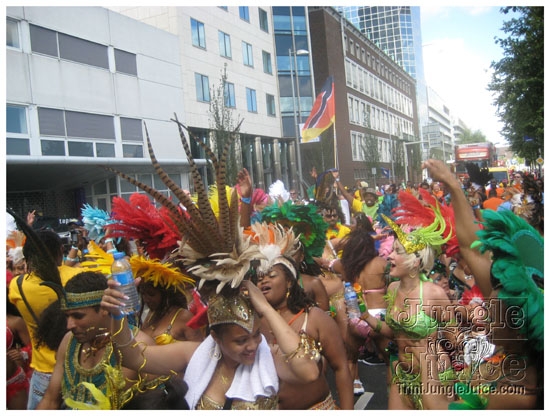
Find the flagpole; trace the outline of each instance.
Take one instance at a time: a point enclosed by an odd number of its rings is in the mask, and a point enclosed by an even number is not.
[[[334,146],[335,168],[338,169],[339,169],[338,163],[337,146],[337,139],[335,126],[335,122],[334,120],[333,127]]]

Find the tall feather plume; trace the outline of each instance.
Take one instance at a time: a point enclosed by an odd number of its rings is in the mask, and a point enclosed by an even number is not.
[[[225,190],[226,180],[226,174],[227,156],[231,145],[235,137],[232,133],[229,140],[225,144],[219,166],[216,172],[216,181],[218,185],[219,216],[220,231],[223,237],[225,244],[225,251],[230,251],[233,244],[231,237],[230,223],[229,210],[229,206]]]
[[[189,161],[190,168],[193,181],[198,198],[198,206],[203,220],[207,225],[213,229],[217,229],[217,221],[208,200],[208,194],[203,183],[198,169],[195,163],[181,125],[178,120],[176,114],[174,114],[175,119],[171,119],[177,123],[182,145]],[[216,241],[220,241],[219,234],[218,235],[206,236],[209,240],[215,237]]]
[[[193,222],[195,228],[202,229],[211,235],[215,236],[218,232],[217,227],[214,227],[208,222],[203,221],[199,211],[189,196],[179,187],[171,179],[162,168],[158,162],[151,144],[146,125],[145,124],[146,137],[151,160],[156,172],[165,185],[171,190],[185,207]]]
[[[231,201],[229,209],[230,227],[230,238],[236,245],[241,241],[237,238],[239,231],[239,199],[237,190],[233,189],[231,196]]]
[[[191,132],[189,128],[182,123],[180,122],[176,119],[177,120],[171,120],[174,121],[180,126],[187,131],[188,135],[197,143],[198,143],[205,152],[205,153],[207,157],[211,162],[216,172],[218,168],[218,161],[216,156],[209,146],[207,146],[204,142]]]
[[[33,250],[35,254],[31,265],[33,273],[44,281],[40,284],[50,287],[57,295],[60,299],[64,296],[61,279],[56,261],[52,256],[44,243],[30,226],[14,212],[8,208],[7,212],[12,215],[20,231],[21,231],[26,235],[26,244],[32,244]]]
[[[435,216],[434,212],[423,205],[421,201],[411,194],[404,191],[400,191],[398,197],[400,204],[397,208],[393,209],[396,218],[395,223],[400,224],[407,224],[413,227],[424,227],[433,223]]]

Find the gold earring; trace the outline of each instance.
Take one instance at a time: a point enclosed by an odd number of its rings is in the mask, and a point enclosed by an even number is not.
[[[286,297],[288,299],[290,295],[290,291],[289,288],[287,288]]]
[[[210,349],[209,354],[211,360],[218,361],[221,359],[222,355],[220,350],[218,344],[216,344]]]

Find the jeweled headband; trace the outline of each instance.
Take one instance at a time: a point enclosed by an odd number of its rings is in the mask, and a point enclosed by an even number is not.
[[[104,294],[104,290],[100,290],[96,291],[79,293],[65,292],[65,296],[60,298],[61,308],[63,310],[69,310],[89,307],[99,305]]]
[[[207,314],[209,325],[212,326],[226,324],[235,324],[241,327],[250,333],[252,332],[255,318],[255,312],[248,298],[247,298],[241,293],[230,297],[225,297],[221,295],[216,295],[210,298]]]

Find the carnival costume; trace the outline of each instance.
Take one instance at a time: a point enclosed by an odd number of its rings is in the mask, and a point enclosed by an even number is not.
[[[510,211],[495,212],[490,210],[482,210],[482,230],[476,232],[479,239],[472,244],[472,248],[478,248],[482,254],[487,251],[492,252],[491,283],[494,289],[499,289],[498,298],[502,300],[506,306],[522,308],[521,320],[516,324],[520,332],[525,335],[529,342],[529,346],[537,353],[542,353],[544,346],[544,296],[543,292],[544,282],[544,240],[537,231],[524,220]],[[451,403],[448,409],[482,409],[487,408],[491,386],[495,387],[499,380],[491,383],[483,384],[475,389],[470,388],[470,380],[455,385],[455,391],[464,403]],[[498,347],[494,354],[490,359],[495,365],[506,356]],[[526,359],[529,357],[517,357]]]
[[[187,155],[196,193],[196,205],[188,194],[181,189],[170,179],[157,162],[145,128],[150,156],[156,171],[164,183],[176,196],[185,208],[185,212],[159,192],[110,167],[105,168],[116,173],[148,193],[167,209],[167,215],[173,223],[178,234],[179,247],[169,258],[185,267],[187,273],[198,281],[198,287],[209,300],[208,320],[211,327],[224,324],[237,324],[250,333],[253,327],[255,315],[249,300],[236,290],[246,276],[251,276],[254,272],[253,264],[266,258],[249,234],[245,235],[240,225],[238,197],[237,189],[233,189],[228,198],[226,183],[226,161],[230,146],[235,135],[231,134],[224,147],[219,160],[209,147],[200,140],[189,134],[204,150],[215,171],[216,185],[215,189],[217,208],[215,212],[192,155],[183,130],[187,128],[175,118],[178,125],[181,141]],[[278,380],[273,358],[264,339],[258,350],[255,363],[250,366],[239,365],[230,389],[226,393],[226,400],[222,408],[239,408],[272,409],[277,405]],[[216,343],[209,336],[195,351],[187,367],[184,379],[190,388],[186,396],[190,408],[218,408],[220,404],[213,403],[203,394],[211,379],[217,363],[208,362],[222,356]],[[292,248],[290,235],[283,238],[289,243],[287,248]],[[302,352],[300,344],[295,354]]]
[[[97,242],[99,242],[105,235],[105,227],[114,222],[106,211],[93,207],[89,204],[85,204],[81,210],[82,220],[84,224],[84,228],[88,231],[88,238]]]
[[[402,190],[399,194],[401,206],[395,209],[397,218],[395,222],[383,214],[381,215],[395,233],[399,241],[403,246],[407,254],[412,254],[424,249],[436,250],[453,237],[453,230],[448,227],[441,213],[439,204],[436,200],[434,205],[424,205],[413,196]],[[385,296],[388,305],[385,319],[388,326],[396,333],[403,333],[406,337],[416,340],[424,339],[445,324],[441,323],[427,315],[422,309],[423,299],[423,282],[429,281],[422,269],[419,274],[420,282],[420,303],[418,308],[419,312],[404,319],[395,319],[393,315],[396,310],[395,299],[397,288],[394,292],[389,291]],[[390,351],[390,365],[392,372],[392,384],[400,385],[400,393],[409,397],[416,409],[423,409],[421,373],[416,373],[409,371],[404,371],[401,363],[394,364],[398,359],[397,351]],[[417,226],[411,232],[405,233],[398,223]],[[406,365],[413,365],[413,353],[405,353]],[[426,218],[432,218],[432,222],[425,227],[420,224],[425,224]],[[440,380],[448,377],[448,373],[441,373]],[[407,306],[407,298],[404,305]]]

